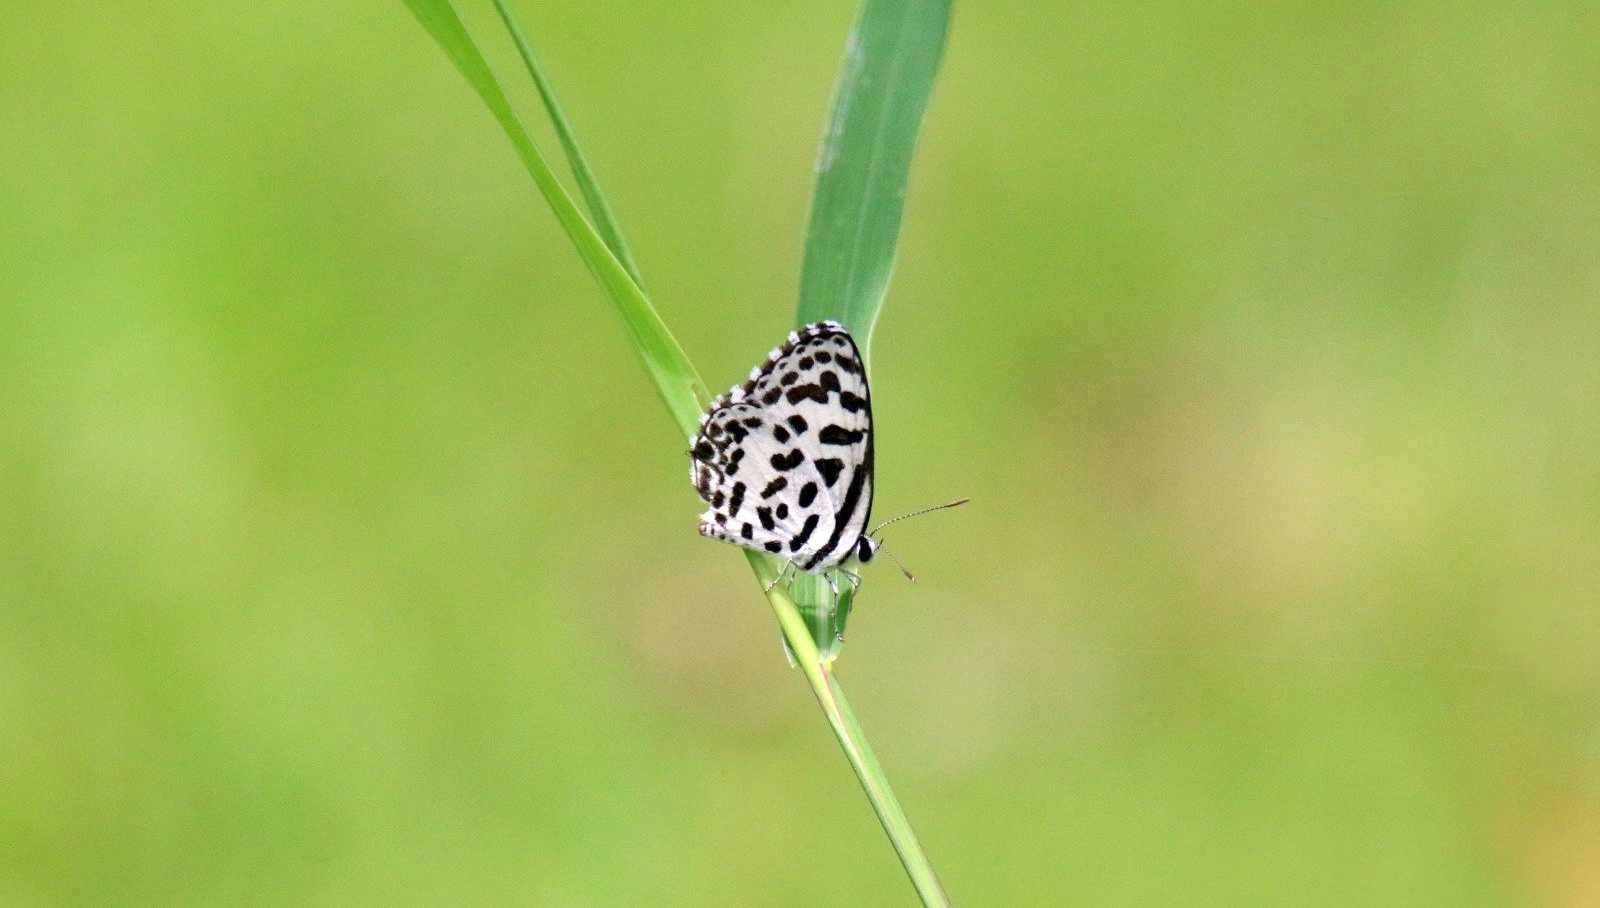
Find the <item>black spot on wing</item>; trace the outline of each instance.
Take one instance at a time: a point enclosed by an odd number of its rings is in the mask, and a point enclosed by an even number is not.
[[[805,462],[805,455],[797,448],[789,451],[787,455],[781,454],[776,454],[771,457],[770,462],[774,469],[781,471],[792,470]]]
[[[822,428],[818,434],[819,441],[823,444],[834,445],[853,445],[863,440],[865,433],[861,430],[849,430],[837,425],[830,424]]]
[[[811,369],[814,364],[813,358],[808,355],[800,358],[797,364],[800,369],[805,370]]]
[[[803,547],[818,525],[820,515],[813,513],[807,517],[800,532],[795,535],[789,542],[789,552],[797,552]]]
[[[765,543],[763,547],[767,552],[776,554],[782,551],[782,546],[780,542],[773,540]]]
[[[779,383],[785,387],[793,385],[797,381],[799,377],[798,373],[794,371],[789,371],[780,378]]]
[[[831,362],[833,358],[832,354],[825,350],[816,353],[814,356],[815,362],[825,364]]]
[[[741,531],[741,536],[746,540],[751,540],[753,537],[753,528],[751,524],[747,522],[742,524]]]
[[[787,487],[788,481],[786,477],[780,476],[775,478],[762,490],[761,495],[762,499],[768,499],[778,492]]]
[[[828,487],[836,485],[844,466],[843,460],[836,458],[821,458],[814,461],[814,466],[824,479]]]
[[[768,531],[775,530],[775,523],[773,519],[772,510],[766,507],[757,507],[757,515],[763,528]]]
[[[819,492],[817,484],[813,482],[807,482],[802,487],[798,496],[798,503],[802,508],[810,507]]]
[[[841,387],[837,373],[830,370],[823,370],[818,377],[818,382],[825,391],[832,392],[839,392]]]
[[[789,388],[787,392],[773,391],[774,395],[783,393],[789,404],[796,404],[805,400],[811,400],[824,405],[829,402],[829,394],[822,386],[815,384],[802,384]]]
[[[780,443],[785,443],[790,439],[790,434],[787,429],[780,425],[773,427],[773,437]]]
[[[781,388],[775,387],[762,396],[763,403],[769,406],[773,405],[785,394]],[[789,401],[794,402],[792,395]]]
[[[793,414],[788,417],[786,421],[791,429],[797,433],[804,433],[809,427],[805,419],[800,414]]]
[[[774,512],[777,518],[781,520],[787,519],[789,512],[789,508],[787,502],[780,502],[777,506]]]
[[[736,482],[733,486],[729,505],[729,511],[736,514],[739,511],[746,492],[746,485],[742,482]]]
[[[694,459],[704,462],[710,462],[713,458],[716,452],[711,443],[705,439],[701,439],[696,444],[691,452]]]
[[[842,391],[840,395],[840,404],[846,411],[852,413],[861,411],[866,405],[865,399],[849,391]]]

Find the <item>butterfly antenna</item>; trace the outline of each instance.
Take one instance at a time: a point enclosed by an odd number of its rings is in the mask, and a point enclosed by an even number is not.
[[[876,551],[888,555],[909,582],[916,583],[916,578],[913,573],[908,570],[891,551],[887,550],[880,542],[877,547]]]
[[[964,497],[953,501],[904,514],[883,522],[868,531],[868,535],[874,535],[884,528],[900,521],[932,512],[961,506],[969,502],[970,498]]]

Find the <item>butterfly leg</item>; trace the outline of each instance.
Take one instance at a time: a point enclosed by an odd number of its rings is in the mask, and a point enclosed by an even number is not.
[[[764,593],[769,593],[775,588],[783,583],[786,575],[790,574],[796,563],[792,560],[787,560],[773,581],[764,588]]]
[[[844,568],[838,568],[839,573],[843,574],[850,583],[852,588],[852,597],[858,594],[862,583],[862,579],[858,573]]]
[[[828,571],[822,575],[827,583],[833,595],[833,610],[837,613],[840,603],[840,592],[834,575],[835,571]]]

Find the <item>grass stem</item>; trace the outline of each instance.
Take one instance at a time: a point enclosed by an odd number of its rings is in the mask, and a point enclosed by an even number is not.
[[[920,898],[925,906],[950,906],[950,901],[897,798],[829,662],[821,658],[810,628],[794,602],[779,585],[768,592],[767,597],[785,637],[849,763]],[[746,552],[747,558],[763,587],[772,582],[774,574],[768,561],[756,552]]]

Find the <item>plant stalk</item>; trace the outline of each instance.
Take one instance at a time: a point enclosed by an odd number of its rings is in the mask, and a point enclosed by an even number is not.
[[[821,658],[809,627],[794,602],[781,587],[772,587],[767,597],[787,641],[842,749],[923,904],[948,908],[951,903],[898,800],[828,662]],[[774,576],[769,562],[760,554],[746,551],[746,556],[762,585],[770,584]]]

